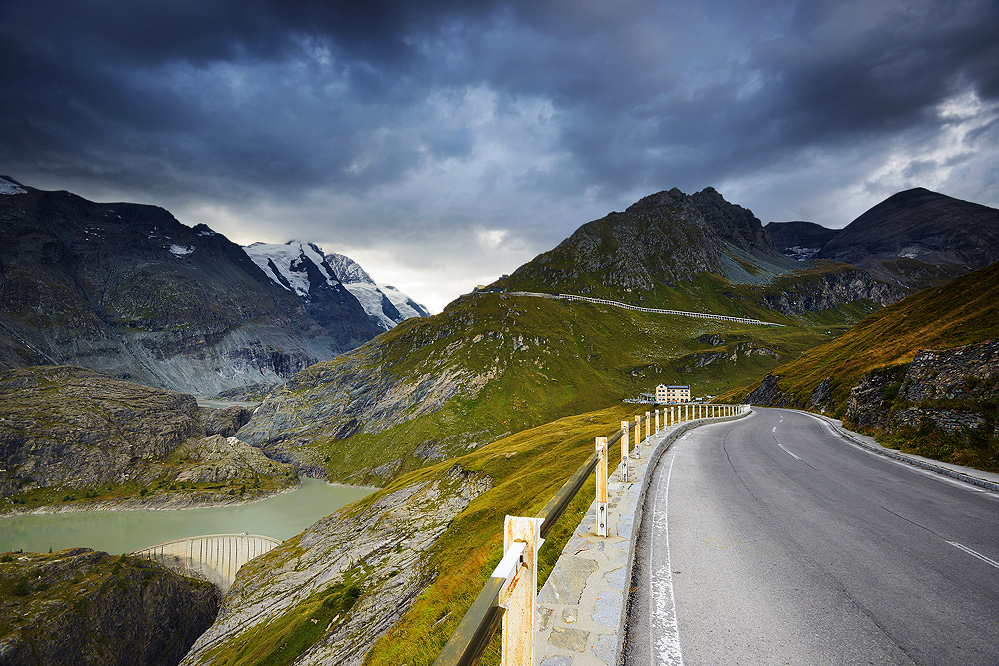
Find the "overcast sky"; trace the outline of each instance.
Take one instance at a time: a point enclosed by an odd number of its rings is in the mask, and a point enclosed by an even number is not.
[[[778,2],[766,0],[530,0],[519,2],[474,0],[333,2],[329,0],[0,0],[0,172],[39,189],[66,189],[96,201],[131,201],[165,206],[184,224],[205,223],[237,242],[305,240],[355,258],[378,282],[390,282],[436,311],[478,283],[487,283],[555,245],[580,225],[659,190],[677,187],[689,194],[710,186],[766,221],[808,220],[839,228],[894,192],[916,186],[999,207],[999,6],[996,0]]]

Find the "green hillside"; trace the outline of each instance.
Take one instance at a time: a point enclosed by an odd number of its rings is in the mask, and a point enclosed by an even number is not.
[[[981,342],[999,337],[999,262],[960,277],[942,286],[924,290],[867,317],[834,340],[803,353],[800,357],[773,370],[773,375],[778,376],[777,387],[786,404],[805,407],[816,388],[828,377],[836,414],[845,413],[851,388],[867,373],[874,369],[911,361],[918,349],[941,349]],[[730,397],[742,397],[751,387],[731,392]]]
[[[353,352],[302,371],[279,392],[269,397],[240,435],[241,439],[322,470],[331,480],[378,485],[407,472],[461,454],[498,438],[566,416],[611,406],[663,383],[689,383],[695,395],[714,395],[730,387],[740,385],[840,333],[844,327],[764,327],[678,316],[636,312],[604,305],[492,293],[465,297],[434,318],[409,320]]]

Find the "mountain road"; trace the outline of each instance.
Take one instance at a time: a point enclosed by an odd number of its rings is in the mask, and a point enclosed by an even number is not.
[[[879,456],[850,443],[823,420],[799,411],[755,408],[748,418],[696,428],[679,439],[660,460],[650,485],[635,553],[624,653],[627,665],[816,664],[952,664],[992,666],[999,664],[999,495]]]

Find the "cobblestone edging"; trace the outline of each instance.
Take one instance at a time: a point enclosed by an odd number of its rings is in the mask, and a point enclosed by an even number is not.
[[[676,439],[695,427],[742,418],[744,415],[690,421],[662,431],[641,447],[642,458],[632,460],[632,481],[623,484],[619,465],[608,482],[609,536],[603,539],[594,535],[596,508],[594,501],[563,550],[555,567],[537,596],[536,609],[538,620],[534,643],[535,663],[541,666],[614,666],[620,662],[627,604],[626,590],[630,588],[635,543],[642,520],[642,511],[652,476],[648,473]]]
[[[871,444],[862,440],[853,433],[847,430],[828,417],[812,414],[817,418],[821,418],[831,425],[841,436],[870,452],[949,477],[995,492],[999,492],[999,483],[976,477],[939,465],[927,462],[890,449]]]

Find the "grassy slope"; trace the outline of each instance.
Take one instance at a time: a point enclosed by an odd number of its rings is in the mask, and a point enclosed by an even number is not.
[[[783,376],[778,385],[784,394],[803,405],[819,383],[830,376],[837,414],[845,412],[850,389],[858,383],[862,376],[872,369],[910,361],[919,349],[946,348],[985,341],[999,336],[999,262],[956,279],[942,286],[922,291],[877,312],[858,323],[837,339],[803,353],[798,359],[774,369],[773,374]],[[727,399],[740,399],[752,386],[728,392]]]
[[[714,394],[734,385],[739,385],[839,333],[835,328],[745,326],[727,322],[634,312],[608,306],[496,294],[484,294],[467,300],[433,319],[410,320],[377,339],[378,353],[367,351],[370,366],[389,367],[393,376],[414,378],[456,369],[490,377],[475,397],[458,394],[440,409],[376,433],[359,433],[341,441],[333,438],[326,424],[311,426],[309,449],[325,466],[330,478],[355,483],[384,483],[369,470],[390,461],[399,461],[399,475],[427,464],[413,453],[420,445],[436,445],[448,456],[458,455],[482,443],[572,414],[608,407],[644,391],[652,391],[657,383],[690,383],[695,394]],[[347,359],[336,359],[306,371],[301,376],[311,388],[322,373],[333,373]],[[315,405],[324,398],[312,389],[295,389],[302,404]],[[698,339],[707,334],[719,334],[726,343],[716,347]],[[710,363],[697,367],[704,355],[712,356]],[[764,349],[765,353],[746,354],[746,349]]]

